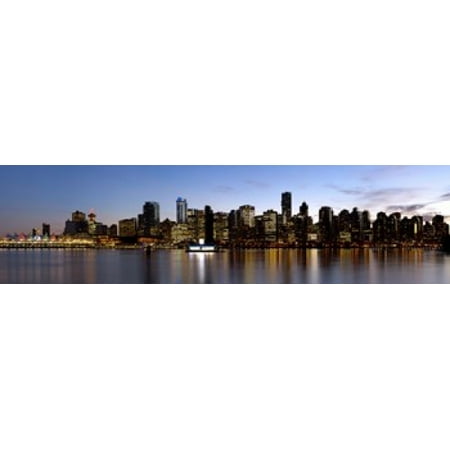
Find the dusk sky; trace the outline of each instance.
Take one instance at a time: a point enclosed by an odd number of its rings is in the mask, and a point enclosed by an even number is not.
[[[336,214],[343,208],[351,209],[355,206],[371,211],[372,221],[378,211],[399,211],[408,216],[416,214],[426,217],[439,213],[450,217],[450,166],[160,166],[0,166],[0,235],[12,232],[30,232],[33,227],[41,228],[43,222],[51,223],[52,232],[59,233],[63,231],[65,221],[71,217],[72,211],[79,210],[87,212],[94,210],[99,221],[109,225],[123,218],[136,217],[142,210],[144,201],[156,201],[160,204],[161,220],[166,218],[175,219],[175,199],[180,196],[187,199],[189,208],[203,208],[207,203],[216,211],[229,211],[245,204],[255,205],[257,215],[268,209],[280,210],[280,197],[282,192],[291,191],[293,198],[293,212],[297,213],[301,202],[306,201],[309,205],[311,214],[316,220],[319,207],[332,206]]]

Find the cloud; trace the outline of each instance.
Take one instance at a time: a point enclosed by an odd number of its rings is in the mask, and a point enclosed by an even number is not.
[[[271,186],[267,183],[255,180],[245,180],[244,182],[249,185],[253,186],[253,187],[265,189]]]
[[[421,209],[422,209],[428,205],[428,203],[420,203],[422,204],[417,204],[397,205],[391,205],[386,207],[387,211],[392,211],[404,213],[413,213]]]
[[[402,172],[403,172],[411,166],[403,165],[394,165],[390,166],[379,166],[371,168],[368,173],[361,177],[361,181],[366,182],[370,182],[379,180],[381,178]]]
[[[227,185],[219,185],[215,187],[212,189],[216,192],[223,193],[230,193],[235,191],[236,190],[232,187]]]
[[[359,188],[357,187],[349,189],[341,188],[333,184],[326,184],[325,187],[333,189],[337,191],[346,195],[360,195],[363,190],[363,188]]]
[[[448,193],[446,193],[440,196],[440,199],[443,200],[450,200],[450,192]]]

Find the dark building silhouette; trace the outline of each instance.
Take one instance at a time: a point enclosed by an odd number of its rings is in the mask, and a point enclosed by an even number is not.
[[[214,215],[213,211],[209,205],[205,206],[204,215],[205,237],[205,243],[208,244],[213,244],[214,242]]]
[[[43,237],[50,237],[50,225],[46,223],[43,223],[42,226],[42,233]]]
[[[285,224],[291,219],[292,215],[292,196],[291,192],[283,192],[281,196],[281,202],[282,220],[283,224]]]
[[[72,220],[66,220],[64,234],[73,236],[80,235],[88,233],[88,223],[86,219],[86,214],[78,210],[72,213]]]
[[[306,202],[303,202],[300,207],[299,210],[300,215],[303,217],[308,217],[309,213],[309,208]]]
[[[319,211],[319,229],[320,239],[322,243],[330,244],[334,240],[335,234],[335,230],[333,216],[333,212],[332,208],[327,206],[322,206]]]
[[[387,242],[388,238],[388,219],[386,213],[382,212],[379,212],[376,219],[373,224],[373,242],[381,244]]]

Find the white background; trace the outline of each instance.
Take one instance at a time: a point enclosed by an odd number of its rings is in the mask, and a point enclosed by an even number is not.
[[[3,286],[0,291],[0,447],[6,449],[328,449],[333,448],[358,449],[448,449],[450,409],[448,342],[450,337],[447,287],[432,286],[164,286]],[[3,164],[449,164],[449,11],[445,1],[314,2],[262,1],[73,2],[17,0],[0,5],[0,145]]]

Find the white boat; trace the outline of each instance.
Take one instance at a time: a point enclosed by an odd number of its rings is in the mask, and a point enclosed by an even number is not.
[[[200,253],[205,253],[218,252],[218,247],[212,244],[206,244],[204,243],[204,239],[200,239],[198,244],[189,244],[186,250],[187,252]]]

